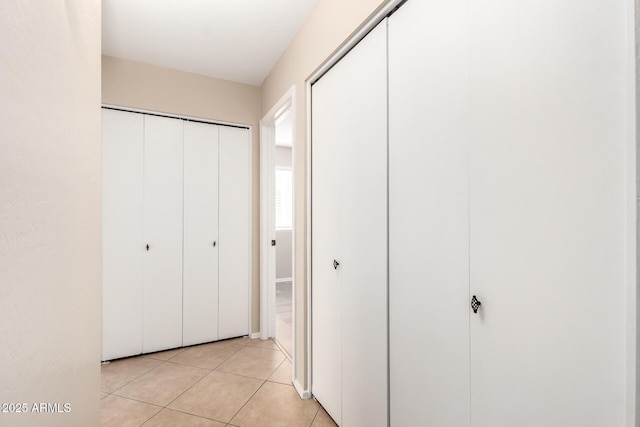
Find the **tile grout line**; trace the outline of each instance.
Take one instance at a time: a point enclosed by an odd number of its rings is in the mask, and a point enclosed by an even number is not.
[[[141,403],[159,408],[162,410],[164,407],[160,405],[151,403],[136,399],[128,397],[115,394],[112,395],[115,396],[115,397],[140,403]]]
[[[318,407],[316,413],[311,421],[311,424],[310,422],[309,427],[312,427],[314,423],[317,418],[320,411],[321,406],[318,403]]]
[[[253,398],[258,392],[266,383],[268,381],[264,380],[263,379],[263,383],[256,390],[247,400],[230,419],[227,423],[227,424],[231,423],[231,422],[242,410]]]
[[[218,373],[222,373],[232,375],[232,374],[215,370],[221,365],[240,351],[247,346],[247,342],[243,345],[239,345],[237,350],[231,354],[214,368],[212,369],[203,368],[195,366],[188,364],[183,364],[176,362],[172,362],[173,364],[207,370],[210,371],[199,379],[193,384],[181,393],[174,399],[169,402],[164,408],[166,409],[173,410],[175,409],[169,408],[169,406],[194,387],[201,382],[214,371]],[[213,421],[225,423],[226,422],[215,419],[206,417],[202,417],[199,415],[191,413],[178,410],[180,412],[190,415],[213,420]],[[168,363],[170,359],[164,363]],[[255,379],[257,378],[247,377],[250,378]],[[173,357],[177,357],[177,355]]]
[[[111,392],[109,392],[109,394],[113,394],[118,391],[132,383],[134,381],[151,371],[159,367],[163,364],[167,362],[166,361],[162,362],[157,365],[143,372],[126,383],[118,388]],[[152,360],[159,361],[158,359],[154,359]],[[134,356],[137,357],[142,357],[140,356]],[[100,390],[103,392],[105,391]]]
[[[186,412],[183,410],[171,408],[166,407],[165,409],[187,415],[195,417],[213,421],[218,423],[227,424],[225,421],[223,421],[213,418],[206,416],[195,414],[188,412]]]

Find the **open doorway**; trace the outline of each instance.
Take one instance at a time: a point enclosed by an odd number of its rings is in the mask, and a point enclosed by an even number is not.
[[[293,199],[292,154],[292,132],[291,109],[290,105],[276,117],[275,126],[275,186],[274,190],[275,204],[276,266],[275,286],[276,290],[275,331],[276,342],[291,356],[292,352],[293,328],[292,295],[293,239]]]
[[[293,86],[272,108],[261,121],[260,164],[261,171],[260,212],[261,221],[260,288],[260,322],[261,328],[260,335],[262,339],[273,338],[285,353],[294,361],[296,357],[294,340],[295,332],[295,270],[294,255],[295,251],[294,206],[294,194],[293,187],[295,172],[294,164],[295,106],[294,102],[295,92]]]

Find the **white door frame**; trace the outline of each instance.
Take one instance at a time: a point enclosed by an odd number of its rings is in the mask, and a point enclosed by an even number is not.
[[[275,121],[282,111],[289,108],[292,122],[292,141],[295,141],[295,86],[292,86],[273,106],[260,122],[260,338],[265,339],[275,337],[275,313],[276,303],[275,299],[276,259],[275,247],[271,245],[271,240],[275,240],[275,176],[271,172],[275,170]],[[295,225],[292,231],[293,246],[292,255],[292,301],[295,308],[295,252]],[[295,345],[296,311],[294,307],[293,312],[293,347],[292,352],[293,364],[295,367],[296,354]],[[292,179],[295,187],[295,162],[292,162]],[[295,143],[292,142],[292,159],[295,159]],[[293,203],[294,218],[296,201],[294,196]]]

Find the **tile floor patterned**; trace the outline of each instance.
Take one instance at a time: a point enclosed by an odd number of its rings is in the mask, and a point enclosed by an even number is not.
[[[335,427],[334,422],[314,400],[301,400],[291,384],[291,363],[273,341],[251,340],[245,337],[124,359],[111,362],[102,366],[102,397],[101,426],[106,427],[140,427],[186,426],[207,427]]]

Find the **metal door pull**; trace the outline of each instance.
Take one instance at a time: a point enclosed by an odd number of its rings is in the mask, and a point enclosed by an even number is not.
[[[481,302],[477,299],[475,295],[473,295],[471,301],[471,307],[474,313],[477,313],[481,305]]]

